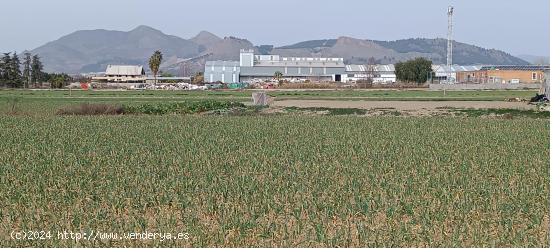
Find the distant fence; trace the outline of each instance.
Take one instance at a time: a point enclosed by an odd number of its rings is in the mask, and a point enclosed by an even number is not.
[[[537,90],[541,88],[541,84],[526,84],[522,83],[518,84],[486,83],[484,84],[430,84],[429,86],[430,90],[533,90]]]

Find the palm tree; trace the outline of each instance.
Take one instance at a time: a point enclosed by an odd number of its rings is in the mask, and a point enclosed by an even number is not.
[[[149,66],[153,74],[155,80],[155,87],[157,82],[157,77],[161,63],[162,63],[163,56],[161,52],[162,51],[156,50],[149,60]]]

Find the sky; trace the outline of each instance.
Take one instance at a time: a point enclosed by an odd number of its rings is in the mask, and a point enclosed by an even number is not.
[[[455,40],[488,48],[500,49],[515,55],[525,54],[550,56],[550,1],[546,0],[390,0],[383,1],[359,0],[201,0],[96,0],[91,1],[75,0],[1,0],[0,7],[0,51],[17,51],[30,50],[78,30],[101,29],[128,31],[140,25],[147,25],[172,35],[188,39],[204,29],[221,37],[232,36],[248,39],[256,45],[287,45],[307,40],[335,38],[346,36],[363,39],[390,40],[413,38],[447,38],[447,6],[455,5]]]

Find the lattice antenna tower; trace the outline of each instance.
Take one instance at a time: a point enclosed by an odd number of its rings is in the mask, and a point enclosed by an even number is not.
[[[448,81],[451,81],[452,72],[453,58],[453,32],[454,22],[453,24],[454,7],[449,5],[447,15],[448,13],[448,35],[447,40],[448,38],[447,51],[447,68],[449,72],[448,78]]]

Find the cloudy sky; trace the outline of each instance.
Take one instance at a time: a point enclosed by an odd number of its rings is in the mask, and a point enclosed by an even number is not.
[[[340,36],[348,36],[365,39],[390,40],[418,37],[433,38],[447,36],[446,10],[449,3],[456,7],[455,40],[489,48],[501,49],[513,54],[550,55],[550,1],[546,0],[459,0],[396,0],[390,1],[350,0],[331,1],[327,0],[164,0],[147,1],[143,0],[95,0],[91,1],[69,0],[2,0],[0,19],[0,51],[8,51],[32,49],[77,30],[90,29],[130,30],[139,25],[148,25],[173,35],[188,39],[204,29],[223,37],[230,35],[248,39],[257,45],[262,44],[284,45],[312,39],[336,38]]]

